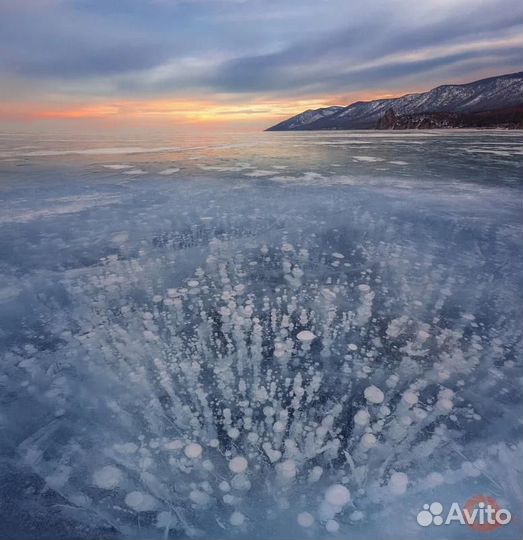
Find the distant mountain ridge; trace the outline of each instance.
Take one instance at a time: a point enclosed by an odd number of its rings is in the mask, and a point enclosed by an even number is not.
[[[344,129],[398,129],[444,127],[493,127],[500,125],[507,127],[522,127],[523,117],[523,71],[484,79],[465,84],[453,85],[442,85],[423,93],[409,94],[395,98],[373,100],[367,102],[359,101],[347,106],[335,106],[306,111],[268,128],[269,131]],[[395,120],[390,126],[384,119],[387,112],[390,120],[394,114]],[[418,122],[420,115],[425,116],[425,121]],[[432,120],[427,119],[427,115],[432,115]],[[474,118],[479,119],[476,126]]]

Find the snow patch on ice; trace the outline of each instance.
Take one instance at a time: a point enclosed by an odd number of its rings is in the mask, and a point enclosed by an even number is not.
[[[159,175],[165,175],[163,176],[171,175],[180,171],[180,168],[172,167],[171,168],[167,168],[158,172]]]

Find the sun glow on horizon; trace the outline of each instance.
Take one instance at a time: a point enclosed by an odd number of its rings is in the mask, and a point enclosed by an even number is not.
[[[121,100],[99,103],[25,103],[21,102],[0,104],[0,119],[27,122],[46,120],[79,120],[168,121],[173,120],[181,124],[220,124],[230,122],[276,122],[300,113],[305,110],[338,105],[345,106],[355,101],[394,97],[391,93],[385,91],[362,95],[315,97],[305,97],[289,98],[285,100],[259,97],[255,99],[232,102],[230,97],[218,96],[215,100],[203,98],[190,99],[186,98],[138,100]]]

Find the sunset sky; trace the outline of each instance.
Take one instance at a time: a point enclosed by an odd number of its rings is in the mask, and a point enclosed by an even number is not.
[[[522,70],[523,12],[520,0],[7,0],[0,0],[0,123],[6,126],[61,123],[147,124],[264,127],[305,109],[426,90],[441,83],[460,82]]]

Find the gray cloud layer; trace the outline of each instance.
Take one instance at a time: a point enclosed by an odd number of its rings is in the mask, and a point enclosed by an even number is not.
[[[10,81],[35,81],[47,86],[58,85],[71,93],[144,96],[197,92],[285,94],[335,93],[398,87],[421,76],[427,85],[470,76],[520,70],[523,13],[519,0],[427,0],[423,3],[410,0],[150,0],[30,0],[22,3],[0,0],[0,78]]]

